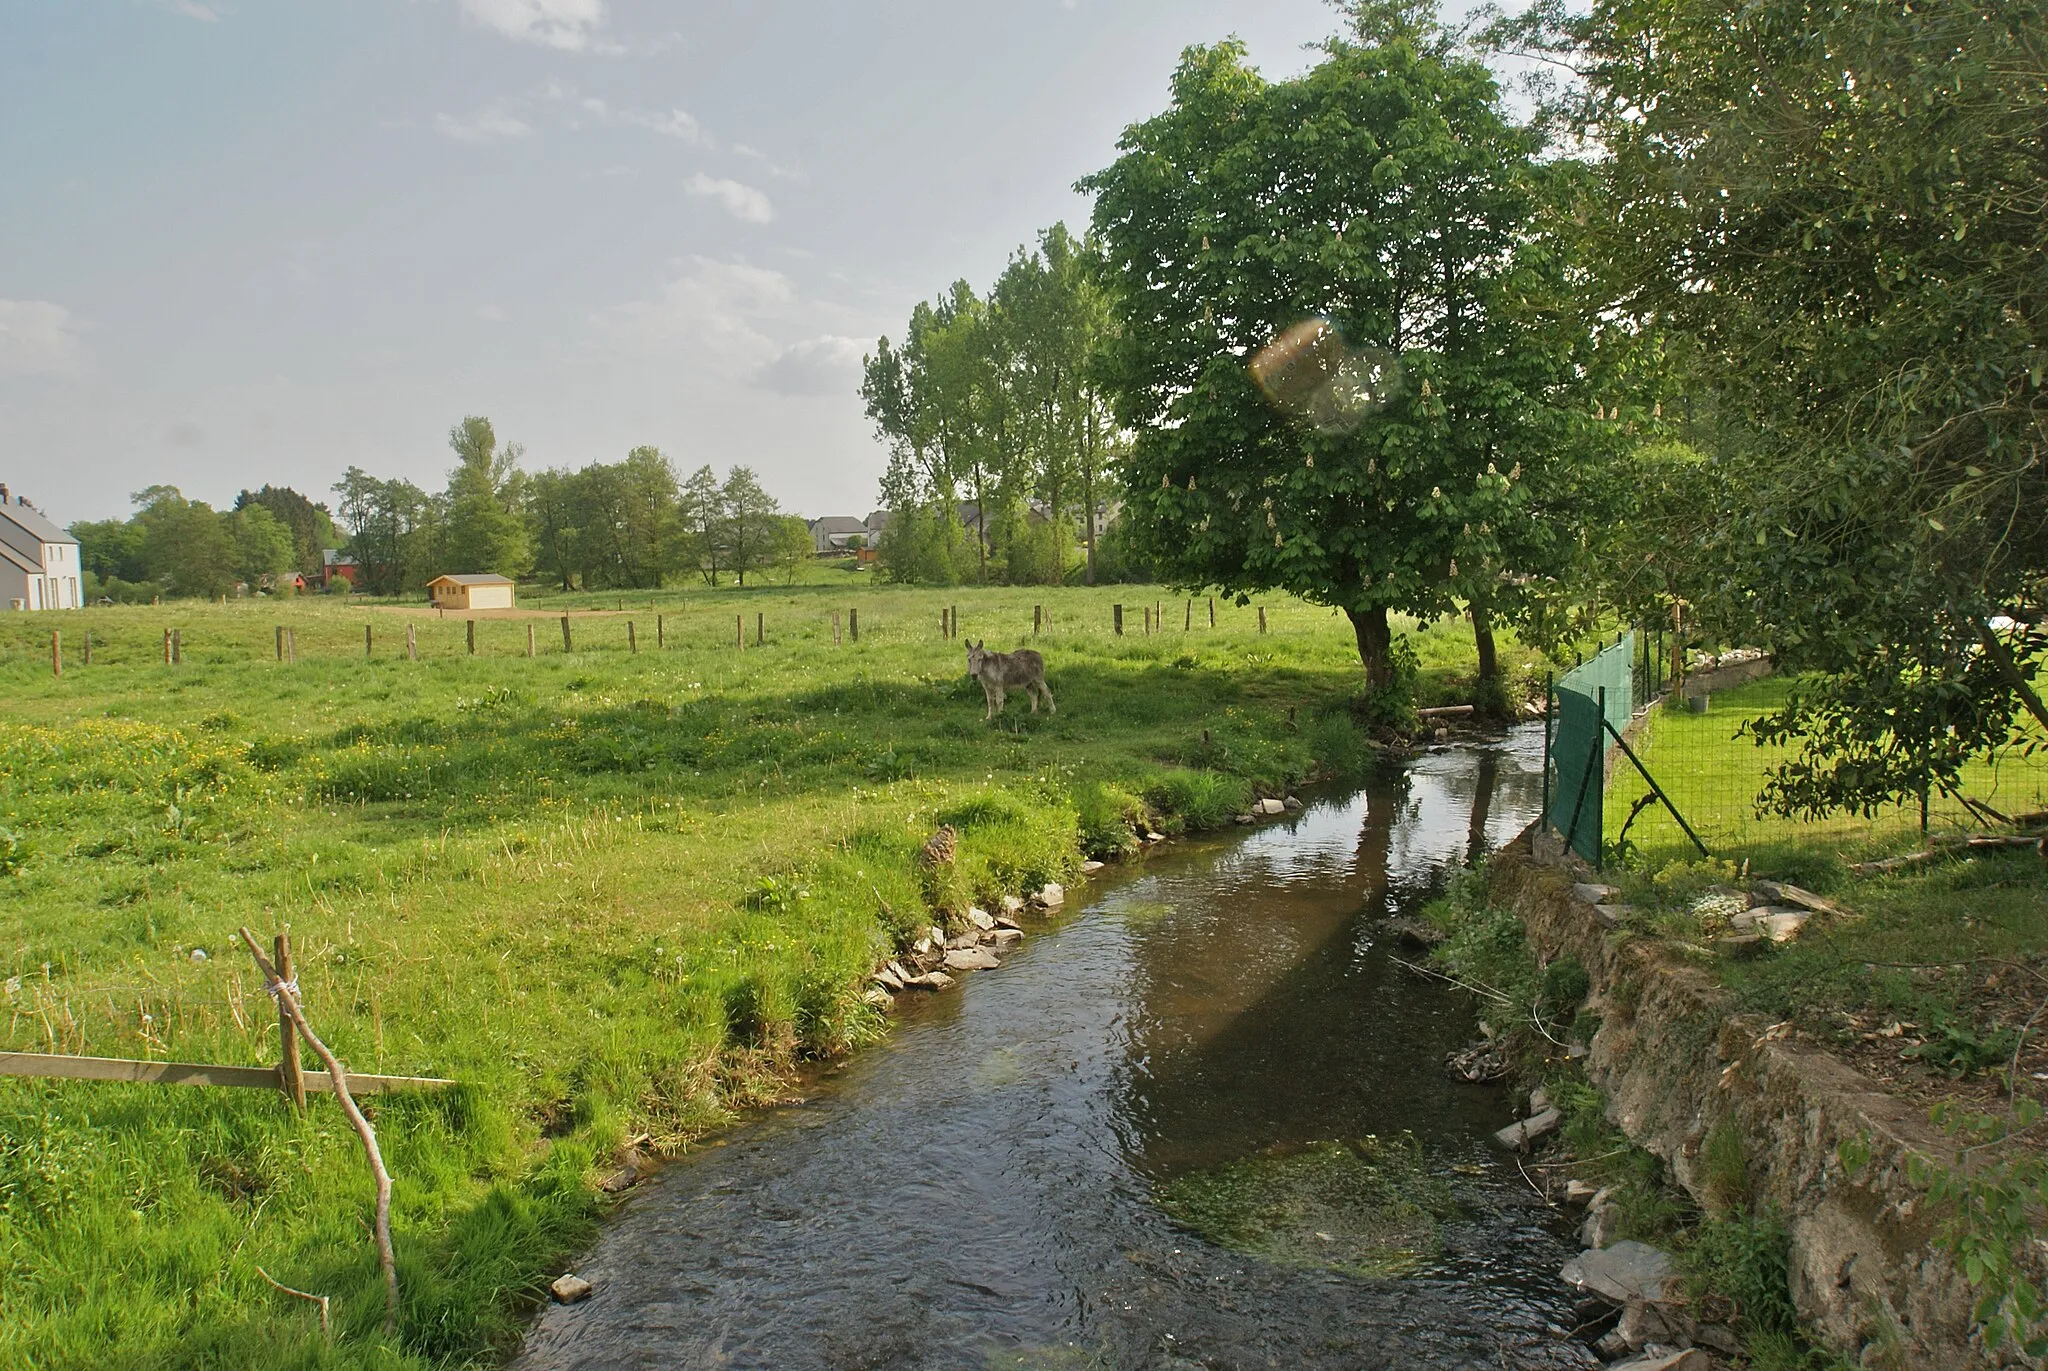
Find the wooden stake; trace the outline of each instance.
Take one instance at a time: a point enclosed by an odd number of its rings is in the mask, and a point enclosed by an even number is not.
[[[1043,610],[1043,605],[1034,605],[1034,622],[1033,633],[1035,637],[1042,632]]]
[[[92,649],[93,643],[91,630],[87,629],[84,635],[82,665],[89,667],[92,663]]]
[[[859,636],[859,624],[857,607],[849,610],[848,620],[850,641],[857,644]]]
[[[1267,620],[1265,607],[1261,605],[1258,610],[1258,616],[1259,632],[1264,635],[1267,631]]]
[[[472,656],[476,654],[476,622],[473,618],[466,621],[466,631],[467,653]]]
[[[416,630],[416,626],[408,622],[407,629],[407,651],[409,660],[418,661]]]
[[[565,614],[560,617],[561,628],[565,654],[573,651],[570,616]]]
[[[163,663],[167,666],[172,664],[171,643],[171,632],[168,628],[163,633]]]
[[[383,1162],[376,1135],[348,1089],[346,1068],[309,1026],[298,1003],[295,990],[264,957],[253,935],[245,926],[238,931],[284,1013],[327,1068],[337,1098],[361,1142],[376,1185],[374,1237],[385,1283],[386,1303],[384,1331],[387,1336],[395,1335],[400,1299],[390,1232],[391,1177]]]
[[[279,1070],[282,1090],[295,1109],[302,1112],[306,1107],[306,1091],[298,1040],[290,1017],[280,1005],[279,1024],[281,1055]],[[278,976],[288,984],[295,982],[288,931],[281,931],[274,936],[273,948]]]
[[[657,614],[657,650],[665,648],[665,625],[664,620],[665,616]]]
[[[1184,632],[1191,630],[1192,624],[1192,598],[1187,601],[1185,620],[1184,623]]]
[[[274,638],[275,658],[278,662],[282,662],[284,658],[284,629],[282,625],[276,625],[274,629]]]
[[[530,659],[536,657],[536,635],[534,625],[529,621],[526,626],[527,648],[526,654]]]
[[[1209,625],[1212,629],[1216,627],[1216,613],[1215,600],[1212,595],[1208,600]]]
[[[949,637],[958,638],[958,615],[957,606],[952,606],[949,610]]]
[[[736,651],[744,651],[744,637],[743,614],[735,614]]]
[[[1116,636],[1123,636],[1123,605],[1119,603],[1113,605],[1113,629]]]
[[[950,637],[949,626],[949,610],[941,606],[940,615],[940,632],[942,640]]]
[[[835,647],[840,646],[842,641],[841,626],[841,612],[836,610],[832,612],[832,620],[833,642]]]
[[[61,677],[62,673],[61,646],[60,630],[53,629],[51,633],[51,661],[53,676]]]
[[[182,638],[181,629],[173,628],[171,632],[171,658],[174,665],[182,664]]]
[[[633,621],[627,621],[627,633],[629,649],[629,654],[637,654],[637,641],[635,625]]]
[[[757,631],[756,646],[765,646],[765,629],[764,624],[765,614],[757,612]]]
[[[373,626],[367,622],[364,627],[364,638],[366,659],[373,658]]]

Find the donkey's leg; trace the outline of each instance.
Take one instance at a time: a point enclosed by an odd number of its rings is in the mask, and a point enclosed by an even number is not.
[[[1005,706],[1006,690],[1002,685],[998,684],[990,686],[992,705],[990,717],[997,713],[1003,712]]]
[[[1030,712],[1035,715],[1039,710],[1039,700],[1035,683],[1027,682],[1025,686],[1027,696],[1030,702]]]
[[[992,718],[996,710],[997,702],[997,691],[987,680],[982,680],[985,699],[985,709],[984,720],[986,721]]]
[[[1043,695],[1047,708],[1048,713],[1057,713],[1056,706],[1051,692],[1045,682],[1041,679],[1035,683],[1037,691]]]

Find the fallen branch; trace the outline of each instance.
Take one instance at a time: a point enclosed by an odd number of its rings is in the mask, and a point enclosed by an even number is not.
[[[330,1322],[330,1297],[306,1292],[284,1285],[273,1278],[260,1265],[255,1267],[256,1272],[273,1288],[285,1294],[314,1303],[318,1308],[322,1335],[331,1341],[332,1336]]]
[[[296,987],[283,979],[264,955],[250,931],[245,926],[238,931],[281,1008],[327,1069],[336,1097],[360,1139],[376,1185],[374,1237],[386,1290],[386,1310],[383,1328],[387,1336],[395,1333],[399,1306],[399,1291],[390,1231],[391,1177],[385,1166],[374,1131],[348,1089],[346,1068],[334,1053],[311,1029],[296,998]]]
[[[1443,981],[1468,991],[1491,999],[1501,1004],[1512,1004],[1511,997],[1483,984],[1468,982],[1454,976],[1410,962],[1389,954],[1389,961],[1424,976]]]
[[[2047,840],[2031,835],[2006,835],[1978,834],[1940,842],[1922,850],[1876,861],[1850,864],[1850,871],[1859,876],[1891,874],[1956,855],[1976,851],[2039,847]]]

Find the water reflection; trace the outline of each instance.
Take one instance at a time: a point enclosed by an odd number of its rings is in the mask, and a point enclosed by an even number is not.
[[[517,1364],[524,1367],[1348,1367],[1582,1366],[1587,1360],[1552,1327],[1569,1319],[1551,1273],[1564,1254],[1542,1207],[1483,1141],[1505,1108],[1497,1094],[1449,1081],[1439,1062],[1471,1032],[1468,1006],[1388,962],[1378,915],[1415,907],[1480,845],[1498,842],[1534,814],[1541,738],[1519,733],[1492,747],[1432,751],[1365,787],[1241,839],[1189,845],[1097,882],[1083,911],[1029,941],[1002,969],[908,1008],[892,1041],[852,1063],[804,1106],[771,1115],[665,1174],[611,1227],[579,1269],[600,1287],[587,1303],[545,1310]],[[1419,1277],[1392,1282],[1241,1254],[1178,1227],[1156,1202],[1161,1188],[1225,1165],[1325,1140],[1414,1131],[1431,1172],[1455,1190],[1459,1214]]]

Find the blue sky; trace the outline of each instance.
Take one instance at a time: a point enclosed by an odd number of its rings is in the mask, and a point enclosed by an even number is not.
[[[866,512],[884,461],[855,396],[860,351],[957,276],[985,287],[1010,251],[1054,219],[1086,223],[1073,180],[1107,163],[1121,127],[1160,108],[1180,48],[1238,33],[1269,76],[1298,71],[1339,17],[1318,0],[879,0],[875,3],[633,3],[628,0],[0,0],[0,478],[63,521],[125,514],[128,493],[162,481],[218,503],[267,480],[322,496],[349,463],[438,488],[450,463],[446,430],[466,413],[486,413],[532,468],[615,459],[636,443],[656,443],[681,466],[751,464],[785,506],[807,515]]]

